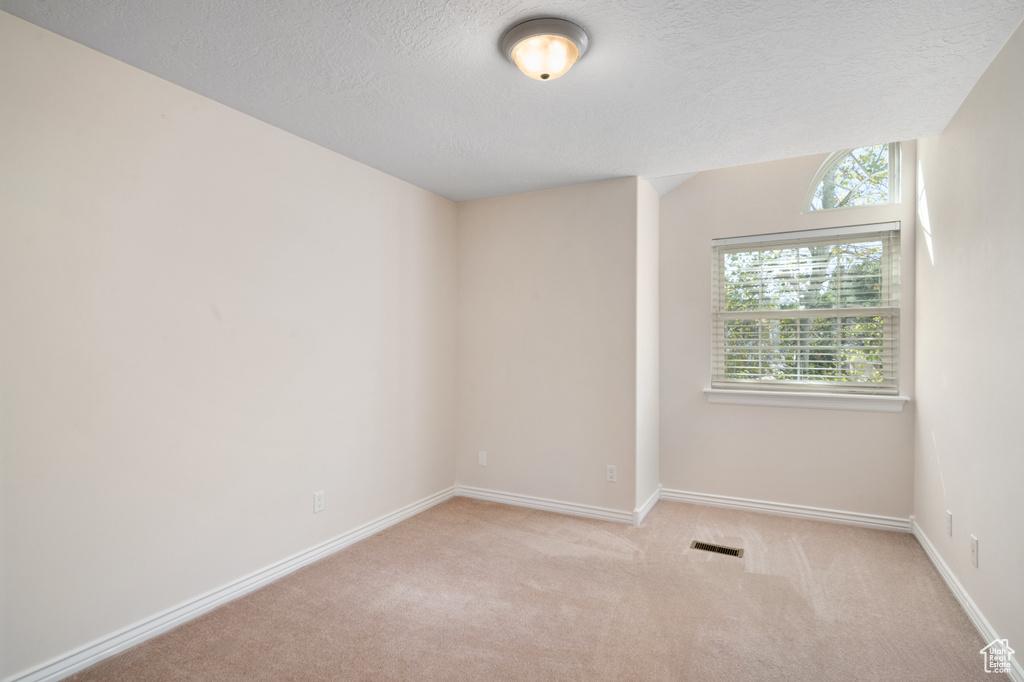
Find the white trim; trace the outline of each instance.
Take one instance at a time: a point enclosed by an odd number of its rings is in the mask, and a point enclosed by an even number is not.
[[[911,517],[911,531],[950,590],[981,636],[986,644],[1000,638],[946,563],[913,517]],[[1010,659],[1012,667],[1008,675],[1015,682],[1024,682],[1024,667],[1015,655],[1011,655]]]
[[[902,412],[904,404],[911,399],[906,396],[887,396],[839,393],[832,393],[704,388],[707,403],[780,407],[788,407],[897,413]]]
[[[633,525],[640,526],[646,517],[660,499],[662,489],[660,483],[657,488],[645,502],[639,507],[634,510],[633,515]]]
[[[460,485],[456,485],[456,495],[476,499],[576,516],[634,525],[634,512],[616,510],[594,506],[553,500],[526,495],[496,491]]]
[[[455,486],[418,501],[239,579],[152,616],[41,665],[6,678],[3,682],[51,682],[59,680],[197,617],[220,605],[242,596],[309,564],[383,530],[455,496]]]
[[[892,517],[782,503],[668,489],[661,489],[661,499],[705,505],[722,507],[815,520],[901,532],[911,532],[909,518]]]
[[[826,237],[871,234],[882,232],[899,232],[901,227],[900,221],[890,221],[892,222],[875,223],[777,233],[773,233],[713,239],[712,246],[725,246],[769,243],[785,241],[803,241],[821,239]]]

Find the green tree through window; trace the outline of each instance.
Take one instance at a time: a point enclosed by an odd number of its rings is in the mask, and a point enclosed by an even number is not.
[[[803,210],[813,211],[892,203],[898,203],[899,171],[899,143],[889,143],[840,151],[830,156],[822,166],[811,185],[813,192],[808,197]]]
[[[898,223],[774,235],[762,242],[749,239],[715,241],[716,285],[713,385],[734,383],[875,393],[896,392],[896,347],[899,313],[898,290]]]

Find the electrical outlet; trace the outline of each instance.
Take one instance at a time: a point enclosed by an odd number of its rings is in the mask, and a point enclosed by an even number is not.
[[[606,478],[607,482],[617,482],[617,471],[616,466],[608,465],[606,472]]]
[[[487,466],[487,451],[478,451],[478,460],[479,466]]]
[[[324,510],[324,491],[314,492],[314,513],[318,513]]]
[[[973,565],[977,567],[979,563],[978,554],[978,538],[973,535],[970,536],[971,546],[971,561]]]
[[[953,516],[951,511],[947,510],[946,512],[947,518],[946,520],[947,534],[952,537],[953,531],[952,530]]]

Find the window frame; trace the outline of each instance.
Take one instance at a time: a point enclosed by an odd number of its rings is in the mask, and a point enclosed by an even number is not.
[[[880,411],[900,411],[908,399],[899,395],[900,316],[901,310],[899,295],[901,254],[899,249],[900,221],[888,222],[717,239],[712,240],[711,363],[711,388],[705,390],[708,402],[716,403],[727,402],[755,405],[810,407]],[[878,316],[887,319],[883,343],[892,345],[885,358],[893,380],[882,385],[873,384],[839,385],[842,383],[788,381],[781,383],[758,380],[729,380],[725,378],[726,349],[725,338],[725,321],[736,317],[735,311],[725,311],[725,253],[742,251],[736,247],[747,247],[751,250],[770,250],[798,244],[832,239],[849,242],[851,237],[866,236],[886,234],[882,265],[885,305],[869,309],[889,311]],[[815,310],[817,317],[831,317],[820,314],[826,310],[835,311],[835,317],[856,317],[842,313],[860,310],[855,305],[840,308]],[[778,316],[779,311],[758,309],[750,312],[752,319],[768,319]],[[760,312],[772,312],[768,318],[754,317]]]
[[[849,154],[857,150],[870,145],[844,149],[834,152],[827,157],[813,177],[802,205],[802,214],[821,213],[874,206],[888,206],[902,203],[901,190],[901,163],[902,151],[900,142],[886,143],[888,147],[889,161],[888,201],[864,205],[850,205],[838,207],[815,209],[810,205],[826,175],[841,161]]]

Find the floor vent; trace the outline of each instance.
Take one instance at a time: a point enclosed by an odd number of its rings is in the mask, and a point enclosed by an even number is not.
[[[718,553],[742,558],[744,550],[740,549],[696,541],[693,541],[690,548]]]

